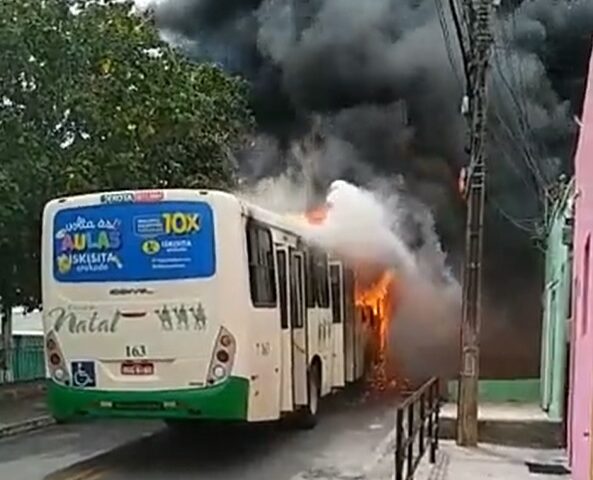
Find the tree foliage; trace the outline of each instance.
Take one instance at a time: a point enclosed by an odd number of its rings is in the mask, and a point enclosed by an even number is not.
[[[4,303],[36,305],[39,298],[40,221],[43,205],[50,198],[80,192],[131,188],[228,186],[234,179],[229,154],[251,126],[252,119],[247,106],[245,83],[212,65],[194,65],[163,42],[150,19],[132,12],[132,3],[112,2],[74,4],[65,0],[1,0],[0,8],[0,298]]]

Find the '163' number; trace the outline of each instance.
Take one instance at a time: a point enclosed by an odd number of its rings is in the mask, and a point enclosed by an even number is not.
[[[129,358],[134,358],[145,357],[147,354],[146,346],[144,345],[129,345],[127,346],[126,347],[126,356]]]
[[[164,213],[163,217],[165,224],[165,230],[166,234],[176,234],[176,235],[192,233],[198,231],[200,226],[198,214],[177,212],[175,213]]]

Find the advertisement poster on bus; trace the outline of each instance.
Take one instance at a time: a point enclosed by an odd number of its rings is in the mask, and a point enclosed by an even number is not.
[[[93,205],[60,210],[54,218],[54,276],[59,282],[151,281],[209,277],[215,273],[214,225],[212,209],[204,202],[180,202],[129,203]]]

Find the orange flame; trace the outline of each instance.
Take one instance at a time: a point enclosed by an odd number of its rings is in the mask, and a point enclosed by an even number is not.
[[[329,204],[324,204],[310,210],[305,213],[306,218],[309,223],[318,225],[323,223],[326,220],[330,206]]]
[[[389,324],[394,315],[397,301],[397,278],[393,271],[388,270],[382,271],[380,275],[372,282],[364,281],[364,271],[359,268],[356,271],[355,300],[358,307],[370,308],[373,313],[376,324],[376,332],[379,342],[377,346],[379,350],[379,354],[385,352],[387,335]]]
[[[375,353],[376,372],[381,378],[374,382],[379,384],[381,389],[385,387],[387,380],[385,361],[386,357],[387,337],[390,323],[395,313],[399,296],[398,279],[394,271],[375,265],[357,262],[354,266],[355,280],[355,304],[365,313],[371,311],[374,318],[368,323],[373,327],[370,333],[373,339]],[[311,224],[319,225],[324,223],[331,207],[330,203],[315,207],[304,214],[304,219]]]
[[[467,170],[464,166],[460,171],[458,177],[458,191],[461,197],[465,197],[466,193],[468,178],[468,174]]]

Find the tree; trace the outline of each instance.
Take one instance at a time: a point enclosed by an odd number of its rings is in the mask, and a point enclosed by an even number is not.
[[[4,306],[23,304],[32,307],[40,303],[39,287],[41,214],[44,203],[51,198],[75,193],[114,189],[167,187],[224,187],[233,183],[233,169],[228,156],[253,125],[247,104],[245,83],[214,66],[192,64],[160,39],[151,19],[132,12],[133,4],[111,1],[79,4],[62,0],[1,0],[0,5],[0,195],[0,300]]]

